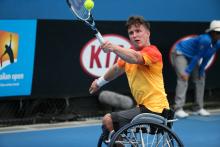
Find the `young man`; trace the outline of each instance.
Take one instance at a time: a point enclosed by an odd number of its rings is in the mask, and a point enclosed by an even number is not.
[[[176,71],[177,77],[177,83],[174,109],[176,110],[175,115],[181,118],[187,117],[189,114],[184,111],[183,108],[185,102],[189,76],[192,75],[193,81],[195,84],[195,93],[196,105],[194,114],[198,114],[204,116],[210,115],[210,113],[203,108],[204,95],[205,83],[205,68],[208,62],[212,56],[220,47],[220,21],[215,20],[210,23],[210,28],[206,30],[206,33],[178,43],[172,53],[173,65]],[[198,62],[202,59],[202,63]]]
[[[117,112],[114,112],[110,114],[106,114],[103,118],[103,124],[109,131],[116,130],[121,127],[128,123],[137,115],[144,112],[159,114],[160,115],[164,109],[169,109],[169,106],[164,87],[163,77],[162,72],[163,64],[162,60],[162,56],[160,52],[156,46],[150,44],[150,24],[144,21],[144,18],[139,16],[133,16],[128,19],[126,25],[127,29],[130,40],[134,47],[134,49],[127,49],[117,45],[110,43],[112,42],[107,41],[102,44],[101,47],[105,52],[112,52],[116,54],[120,57],[119,61],[111,67],[108,70],[103,76],[93,81],[89,90],[91,94],[97,91],[101,87],[105,84],[123,74],[126,73],[131,92],[133,96],[137,103],[136,107],[131,109]]]

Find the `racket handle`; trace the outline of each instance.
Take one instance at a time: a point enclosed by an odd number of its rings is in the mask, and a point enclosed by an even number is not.
[[[98,40],[100,43],[101,44],[105,43],[104,42],[104,39],[99,31],[97,31],[97,33],[95,35]],[[106,53],[110,52],[108,50],[108,49],[101,49]]]
[[[101,44],[105,43],[104,42],[104,39],[100,33],[101,32],[97,32],[95,35],[98,40],[100,43]]]

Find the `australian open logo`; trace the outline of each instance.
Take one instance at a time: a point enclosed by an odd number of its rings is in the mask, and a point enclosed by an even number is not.
[[[1,70],[6,67],[9,66],[14,63],[17,62],[18,50],[18,34],[10,32],[2,31],[0,29],[0,70]]]

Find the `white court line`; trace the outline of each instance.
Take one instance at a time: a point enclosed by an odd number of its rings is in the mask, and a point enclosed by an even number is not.
[[[80,121],[60,123],[50,124],[44,124],[30,125],[16,126],[10,127],[0,128],[0,134],[13,133],[27,132],[34,131],[55,130],[59,129],[72,128],[85,127],[101,125],[101,121],[99,120],[92,120],[88,121]]]
[[[207,122],[218,121],[220,121],[220,114],[219,113],[215,113],[213,114],[209,115],[211,116],[207,116],[193,115],[193,114],[188,118],[187,119],[191,120],[195,120]],[[216,116],[218,117],[215,117]]]

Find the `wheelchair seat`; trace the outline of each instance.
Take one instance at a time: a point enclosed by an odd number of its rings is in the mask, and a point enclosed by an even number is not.
[[[164,109],[161,115],[161,116],[156,114],[150,113],[142,113],[134,117],[131,122],[132,123],[143,121],[151,121],[161,124],[168,126],[170,128],[172,127],[172,123],[178,119],[174,119],[174,111],[170,109]]]
[[[132,123],[143,121],[153,121],[161,124],[165,124],[166,122],[166,118],[163,117],[155,114],[149,113],[142,113],[138,115],[133,118],[131,122]]]

